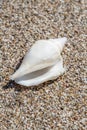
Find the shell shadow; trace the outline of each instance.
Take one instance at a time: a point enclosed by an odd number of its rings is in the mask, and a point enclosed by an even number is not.
[[[38,85],[36,86],[30,86],[28,87],[20,85],[15,83],[14,81],[10,80],[9,81],[6,85],[1,88],[5,90],[10,88],[12,88],[10,89],[14,88],[14,91],[22,92],[23,91],[30,90],[34,91],[38,91],[44,87],[46,83],[47,86],[53,83],[54,83],[54,81],[58,80],[56,79],[52,81],[52,80],[46,82]],[[22,62],[23,58],[23,56],[19,61],[19,62],[16,67],[14,72],[19,68]]]
[[[14,91],[20,92],[24,91],[28,90],[26,91],[30,90],[35,91],[39,91],[39,90],[44,88],[46,83],[46,87],[47,86],[54,83],[55,80],[51,81],[48,81],[44,83],[40,84],[36,86],[30,86],[28,87],[20,85],[15,83],[14,81],[10,80],[6,85],[1,88],[4,90],[9,89],[9,88],[13,89],[14,87]]]

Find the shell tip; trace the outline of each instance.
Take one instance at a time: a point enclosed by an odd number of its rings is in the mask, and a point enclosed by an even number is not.
[[[9,78],[11,80],[15,80],[16,76],[13,74],[14,75],[10,75]]]
[[[64,42],[66,45],[67,39],[66,37],[63,37]]]
[[[10,76],[9,77],[10,80],[14,80],[12,75]]]

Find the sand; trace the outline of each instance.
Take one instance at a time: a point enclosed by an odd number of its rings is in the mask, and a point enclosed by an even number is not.
[[[86,20],[87,12],[86,7],[87,3],[86,0],[0,0],[0,63],[1,61],[0,68],[0,77],[1,81],[0,86],[0,130],[87,130],[87,57],[86,59],[87,53],[87,25]],[[42,39],[57,38],[60,37],[67,37],[68,41],[62,53],[64,61],[64,65],[66,68],[66,72],[55,80],[44,83],[35,87],[29,87],[21,86],[9,80],[9,76],[14,73],[19,66],[24,56],[27,51],[35,42],[37,40]]]

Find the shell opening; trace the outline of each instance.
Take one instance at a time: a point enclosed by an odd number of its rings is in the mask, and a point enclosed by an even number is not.
[[[52,67],[52,66],[39,70],[35,71],[31,73],[29,73],[20,77],[20,78],[15,79],[16,82],[23,81],[30,80],[34,79],[32,80],[37,79],[40,77],[41,79],[41,76],[44,76],[44,74],[48,73]]]

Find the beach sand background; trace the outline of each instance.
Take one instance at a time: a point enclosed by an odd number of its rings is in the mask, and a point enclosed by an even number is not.
[[[87,130],[87,57],[86,59],[87,53],[87,20],[87,12],[86,8],[87,2],[86,0],[0,0],[0,60],[0,73],[1,77],[0,90],[0,130]],[[27,51],[35,42],[37,40],[42,39],[57,38],[60,37],[67,37],[68,41],[62,53],[64,61],[64,65],[67,69],[65,73],[61,76],[56,79],[57,80],[47,82],[36,87],[29,87],[21,86],[9,80],[9,76],[14,73],[19,66],[24,56]]]

